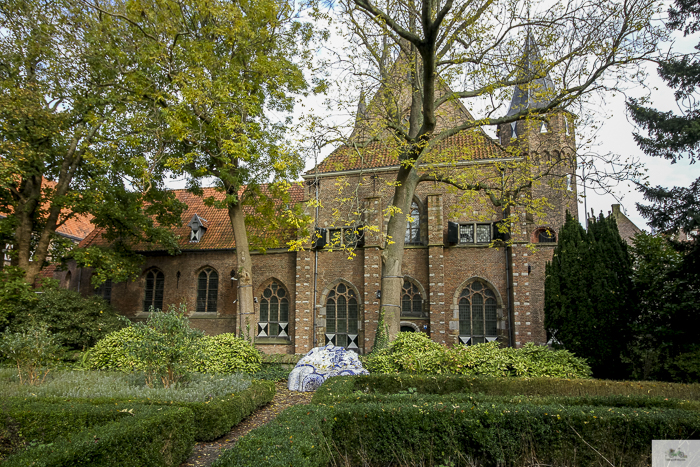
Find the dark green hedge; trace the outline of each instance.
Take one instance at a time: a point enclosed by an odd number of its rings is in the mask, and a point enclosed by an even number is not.
[[[249,388],[242,392],[226,397],[215,398],[208,402],[174,402],[170,405],[190,408],[194,412],[195,436],[196,441],[208,441],[221,437],[227,433],[242,420],[256,409],[271,402],[275,394],[274,382],[266,381],[255,381]]]
[[[599,396],[622,395],[653,396],[700,401],[700,384],[689,384],[650,382],[639,382],[581,379],[531,378],[464,377],[460,376],[437,376],[389,375],[379,374],[375,375],[330,378],[315,393],[312,403],[332,403],[340,396],[344,397],[356,393],[371,393],[394,394],[401,392],[427,394],[447,394],[460,393],[510,396],[519,395],[560,396]]]
[[[19,398],[8,398],[0,402],[0,455],[6,455],[15,446],[20,446],[26,442],[43,443],[51,441],[60,436],[65,436],[93,426],[100,425],[128,417],[128,413],[114,410],[119,407],[112,404],[108,406],[97,406],[83,402],[65,402],[57,400],[42,400]]]
[[[96,423],[98,418],[105,415],[102,411],[109,410],[119,414],[116,420],[100,425],[91,426],[77,432],[66,432],[49,442],[32,443],[29,448],[5,460],[2,466],[13,467],[39,466],[43,467],[106,466],[134,467],[157,466],[177,466],[187,457],[194,443],[193,414],[191,410],[181,407],[148,406],[143,404],[117,404],[110,407],[88,407],[89,404],[74,404],[69,410],[84,415],[83,420]],[[42,411],[47,423],[59,421],[65,431],[72,425],[65,420],[66,408],[58,404],[49,404]],[[56,409],[55,413],[51,413],[51,406]],[[11,416],[8,411],[4,418]]]
[[[700,414],[694,411],[672,409],[587,406],[542,405],[527,403],[469,402],[458,404],[442,402],[403,403],[389,402],[293,407],[269,425],[254,431],[242,439],[213,465],[218,467],[264,465],[276,466],[377,465],[472,465],[475,460],[482,465],[521,465],[532,463],[579,466],[609,465],[603,457],[618,465],[637,465],[650,464],[651,439],[693,439],[700,436]]]

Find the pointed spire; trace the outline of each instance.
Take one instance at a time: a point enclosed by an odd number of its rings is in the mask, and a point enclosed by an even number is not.
[[[531,36],[529,29],[528,30],[521,64],[521,69],[518,74],[518,77],[524,77],[532,80],[527,84],[519,85],[515,87],[509,110],[506,115],[510,116],[531,108],[542,108],[549,104],[551,96],[554,90],[554,84],[548,73],[543,77],[534,78],[539,74],[537,68],[542,67],[542,60],[536,42]]]
[[[365,95],[364,90],[361,90],[361,93],[359,99],[357,112],[356,119],[358,121],[364,119],[366,116],[366,108]]]

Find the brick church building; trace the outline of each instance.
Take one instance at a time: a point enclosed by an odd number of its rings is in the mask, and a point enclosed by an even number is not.
[[[546,344],[544,324],[544,275],[546,262],[551,260],[566,210],[578,218],[575,176],[575,140],[572,115],[558,110],[543,120],[517,122],[499,127],[497,140],[480,131],[459,133],[442,142],[435,152],[459,154],[449,170],[490,171],[497,162],[529,158],[535,171],[542,163],[556,168],[530,188],[529,196],[548,200],[538,216],[526,210],[517,213],[519,222],[511,224],[512,246],[497,240],[501,235],[496,226],[503,216],[483,193],[466,194],[434,181],[418,184],[406,232],[406,243],[402,269],[404,278],[401,307],[401,331],[424,332],[435,341],[449,345],[470,344],[497,340],[501,345],[518,347],[528,342]],[[386,145],[374,143],[358,158],[349,146],[341,146],[303,176],[303,182],[292,186],[292,199],[307,206],[307,213],[313,218],[312,237],[302,251],[288,251],[284,237],[279,248],[253,254],[254,317],[248,317],[247,324],[255,329],[257,347],[266,353],[303,353],[330,342],[364,353],[371,351],[378,324],[383,234],[366,230],[358,236],[359,225],[374,225],[386,229],[393,181],[398,169],[398,158]],[[226,211],[204,205],[203,198],[223,195],[209,188],[201,198],[185,191],[176,191],[177,197],[188,206],[178,230],[181,253],[172,257],[163,251],[145,251],[142,275],[134,282],[104,284],[98,291],[122,314],[136,320],[147,318],[150,307],[165,309],[172,304],[187,303],[191,325],[210,333],[237,332],[237,292],[235,242]],[[92,294],[90,269],[59,273],[66,287]],[[439,116],[438,129],[472,117],[459,101],[446,104]],[[509,111],[511,115],[525,108],[540,106],[529,91],[516,87]],[[99,232],[93,232],[80,245],[99,245]],[[361,102],[355,132],[359,132],[367,107]],[[548,76],[539,83],[544,89],[553,85]],[[507,151],[517,145],[519,152]]]

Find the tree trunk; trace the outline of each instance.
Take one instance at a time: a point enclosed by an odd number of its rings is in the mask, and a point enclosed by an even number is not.
[[[238,294],[238,316],[237,323],[239,331],[239,336],[252,342],[256,333],[257,323],[254,306],[252,278],[252,261],[250,256],[248,239],[245,224],[245,214],[243,210],[240,199],[234,204],[229,206],[228,211],[230,220],[233,230],[236,246],[237,264]]]
[[[397,176],[398,185],[395,190],[393,204],[402,211],[390,217],[387,229],[387,241],[383,256],[381,284],[381,307],[384,311],[389,340],[394,341],[400,329],[401,294],[403,284],[402,263],[404,253],[405,237],[407,218],[410,213],[414,193],[419,178],[416,169],[412,167],[401,167]]]

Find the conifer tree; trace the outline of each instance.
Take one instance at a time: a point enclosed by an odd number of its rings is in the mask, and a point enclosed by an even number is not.
[[[546,266],[545,293],[545,327],[555,346],[561,346],[588,360],[595,377],[620,379],[626,375],[620,357],[631,337],[631,323],[634,318],[634,305],[632,281],[632,262],[626,245],[620,236],[614,218],[600,215],[598,219],[592,219],[588,233],[584,231],[576,219],[567,213],[567,219],[559,234],[559,244],[555,250],[553,260]]]

